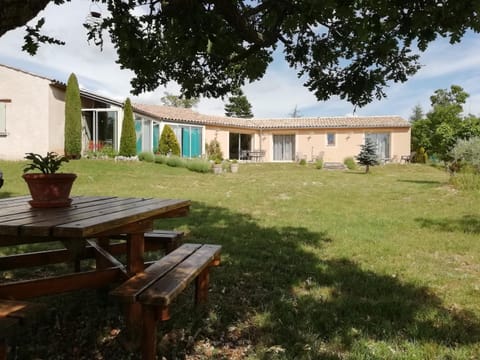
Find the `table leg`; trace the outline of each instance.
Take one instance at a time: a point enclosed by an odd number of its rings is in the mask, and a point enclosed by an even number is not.
[[[128,276],[132,276],[144,270],[144,233],[130,234],[127,240],[127,270]],[[139,343],[138,333],[139,335],[142,330],[142,307],[140,303],[134,303],[132,304],[127,304],[125,309],[127,326],[127,336],[131,345],[138,347]]]

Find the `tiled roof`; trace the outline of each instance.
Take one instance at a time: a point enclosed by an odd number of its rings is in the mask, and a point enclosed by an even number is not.
[[[169,120],[181,123],[216,126],[221,126],[239,128],[266,129],[291,129],[314,128],[400,128],[410,127],[409,123],[399,116],[360,116],[338,117],[321,117],[264,119],[256,118],[248,119],[208,115],[201,114],[190,109],[154,105],[134,104],[133,106],[135,111],[159,120]]]

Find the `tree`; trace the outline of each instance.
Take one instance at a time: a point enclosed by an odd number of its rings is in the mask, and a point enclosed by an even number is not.
[[[72,73],[68,78],[65,97],[65,118],[64,141],[64,149],[65,155],[69,158],[80,158],[82,147],[81,104],[80,92],[76,76]]]
[[[410,122],[414,123],[413,122],[421,120],[424,118],[424,113],[422,107],[418,104],[413,108],[411,116],[409,118]]]
[[[229,97],[228,102],[225,106],[225,115],[228,117],[249,118],[253,118],[253,114],[251,110],[252,107],[247,98],[243,93],[241,89],[237,89],[231,94],[234,96]]]
[[[119,155],[129,157],[136,155],[136,137],[135,126],[132,107],[131,103],[129,98],[127,98],[124,104],[124,116],[122,125],[122,129],[120,142]]]
[[[459,139],[469,139],[470,137],[480,135],[480,120],[472,115],[465,117],[463,114],[463,106],[469,96],[459,85],[452,85],[449,90],[445,89],[437,89],[430,98],[432,109],[426,114],[426,118],[414,121],[412,125],[412,142],[413,150],[417,150],[422,146],[428,154],[436,154],[438,158],[444,161],[449,161],[451,157],[450,151]]]
[[[161,138],[160,136],[159,146],[158,150],[160,154],[165,155],[169,155],[169,154],[173,155],[180,156],[180,147],[178,141],[174,132],[169,125],[165,125],[162,131]]]
[[[98,24],[86,24],[89,40],[102,47],[104,31],[108,34],[118,54],[118,61],[123,68],[130,69],[136,74],[132,84],[134,94],[152,90],[171,81],[180,84],[182,94],[188,97],[221,97],[249,82],[262,78],[268,65],[273,61],[272,52],[281,45],[286,61],[305,81],[304,85],[320,100],[326,100],[335,94],[359,107],[385,96],[383,89],[389,82],[404,82],[420,69],[419,56],[411,51],[417,48],[422,52],[439,36],[448,37],[451,43],[458,43],[468,30],[480,32],[480,18],[478,14],[478,0],[463,0],[460,7],[457,1],[426,0],[422,1],[325,1],[320,5],[310,0],[245,1],[223,0],[186,1],[130,0],[100,0],[108,5],[109,14]],[[69,0],[25,0],[20,7],[17,0],[3,0],[0,15],[0,37],[7,31],[23,25],[33,18],[50,2],[60,5]],[[43,18],[34,26],[27,27],[26,50],[35,54],[37,44],[56,40],[41,33]]]
[[[189,108],[196,107],[198,104],[200,100],[198,97],[192,98],[183,98],[177,95],[171,94],[167,92],[165,92],[165,96],[163,96],[160,100],[163,105],[168,106],[176,107]]]
[[[356,156],[357,161],[362,165],[366,166],[366,171],[364,172],[368,173],[369,171],[370,166],[374,166],[379,164],[377,152],[376,154],[376,146],[370,138],[366,138],[365,140],[365,144],[361,145],[361,149],[360,153]]]

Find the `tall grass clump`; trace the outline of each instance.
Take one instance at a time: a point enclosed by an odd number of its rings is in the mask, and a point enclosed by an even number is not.
[[[207,173],[211,171],[211,165],[209,161],[202,159],[191,159],[186,162],[186,167],[191,171],[202,173]]]
[[[186,161],[180,157],[176,156],[171,156],[166,158],[166,165],[173,167],[186,167]]]
[[[357,165],[354,158],[352,157],[348,157],[344,159],[344,165],[350,170],[355,170],[357,169]]]
[[[138,154],[138,157],[140,161],[151,162],[155,162],[155,156],[153,153],[149,152],[142,152]]]
[[[318,159],[315,161],[315,165],[316,169],[322,169],[323,167],[323,159]]]
[[[480,175],[473,172],[462,172],[456,174],[451,177],[450,182],[454,187],[460,190],[467,191],[480,191]]]

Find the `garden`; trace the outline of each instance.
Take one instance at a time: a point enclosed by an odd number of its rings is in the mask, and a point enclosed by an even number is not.
[[[210,303],[199,311],[193,311],[193,288],[181,295],[172,308],[172,318],[158,327],[158,359],[476,359],[480,354],[480,214],[478,190],[467,190],[451,185],[451,175],[444,169],[421,164],[391,164],[371,167],[368,174],[365,170],[329,171],[319,169],[313,164],[242,164],[238,173],[200,173],[153,162],[134,162],[94,161],[81,159],[64,164],[62,171],[76,173],[78,177],[72,191],[73,195],[105,195],[191,199],[191,213],[186,217],[156,221],[155,228],[185,231],[187,242],[222,244],[222,265],[211,270]],[[48,304],[50,311],[20,339],[16,352],[18,359],[137,359],[140,355],[124,347],[124,321],[120,307],[108,294],[108,290],[78,292],[33,300]],[[0,197],[24,195],[28,190],[21,176],[25,162],[0,161],[5,180]],[[2,280],[48,275],[52,268],[33,268],[29,271],[2,271]],[[28,246],[21,248],[1,248],[2,255],[25,250]]]

